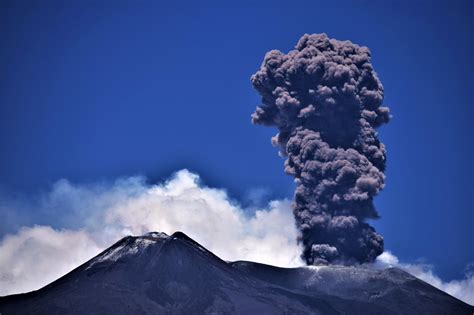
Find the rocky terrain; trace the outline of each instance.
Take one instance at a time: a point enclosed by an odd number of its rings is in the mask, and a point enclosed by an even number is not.
[[[357,267],[327,266],[291,268],[282,268],[245,261],[225,262],[180,231],[170,236],[154,232],[138,237],[125,237],[99,255],[42,289],[28,293],[8,296],[0,298],[0,311],[2,315],[17,314],[318,314],[473,314],[474,308],[397,268],[379,270]]]

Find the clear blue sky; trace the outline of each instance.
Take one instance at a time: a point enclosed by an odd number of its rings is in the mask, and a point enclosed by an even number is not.
[[[53,1],[1,1],[0,9],[0,189],[4,195],[23,194],[47,190],[60,177],[75,182],[89,182],[143,173],[154,183],[182,167],[200,173],[207,185],[226,188],[233,197],[243,200],[250,189],[263,188],[271,190],[270,198],[292,197],[293,179],[283,173],[283,162],[269,141],[275,130],[250,124],[250,115],[260,102],[248,79],[258,68],[266,51],[271,49],[290,50],[302,34],[325,32],[331,37],[348,40],[371,48],[375,68],[385,88],[387,105],[391,107],[394,119],[379,132],[388,149],[387,186],[376,202],[382,218],[373,224],[385,237],[386,247],[406,262],[423,257],[445,278],[460,277],[465,266],[474,261],[473,154],[473,19],[473,1],[445,1],[250,1],[245,3],[160,1],[79,1],[73,2]]]

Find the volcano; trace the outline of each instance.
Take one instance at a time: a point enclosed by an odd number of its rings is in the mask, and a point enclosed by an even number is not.
[[[138,237],[129,236],[122,239],[98,255],[59,279],[40,289],[29,293],[0,297],[0,311],[1,315],[16,314],[469,314],[473,314],[474,308],[397,268],[378,270],[360,267],[326,266],[291,268],[281,268],[247,261],[225,262],[180,231],[169,236],[163,233],[152,232]]]

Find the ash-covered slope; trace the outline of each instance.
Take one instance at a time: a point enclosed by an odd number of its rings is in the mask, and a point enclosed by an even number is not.
[[[401,314],[472,314],[474,308],[419,280],[403,271],[394,268],[381,271],[350,267],[307,267],[287,269],[249,262],[228,263],[220,259],[181,232],[168,236],[162,233],[150,233],[140,237],[126,237],[97,256],[56,281],[37,291],[0,298],[0,311],[1,315],[14,314],[187,314],[255,314]]]

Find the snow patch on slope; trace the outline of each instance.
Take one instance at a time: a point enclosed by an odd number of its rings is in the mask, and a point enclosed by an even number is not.
[[[169,237],[166,233],[158,232],[150,232],[138,237],[132,237],[130,236],[120,241],[114,246],[113,246],[108,250],[91,261],[90,265],[85,269],[89,269],[93,266],[99,263],[108,262],[115,262],[124,257],[138,254],[142,252],[149,246],[165,240],[169,239]]]

